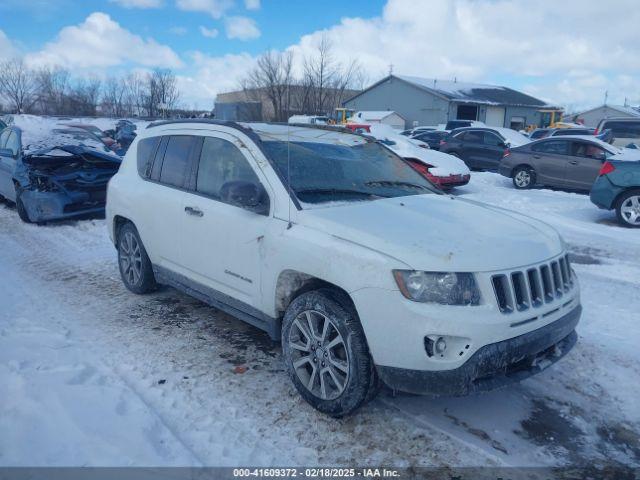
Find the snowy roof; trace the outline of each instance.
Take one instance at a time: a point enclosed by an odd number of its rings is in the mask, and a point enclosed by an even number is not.
[[[640,106],[632,107],[633,106],[613,105],[606,104],[608,105],[601,105],[581,112],[577,114],[569,114],[565,116],[569,117],[573,117],[582,115],[602,108],[606,108],[618,111],[627,115],[640,117]]]
[[[282,141],[305,142],[330,143],[348,145],[354,145],[366,143],[368,141],[365,137],[351,133],[340,128],[325,126],[320,127],[316,126],[295,126],[287,124],[252,123],[248,122],[239,124],[252,130],[259,136],[261,141]]]
[[[361,94],[392,78],[398,79],[411,84],[419,88],[452,101],[468,103],[495,105],[511,105],[541,108],[551,106],[544,101],[513,89],[507,87],[476,83],[469,83],[426,78],[394,74],[387,77],[366,89],[362,92],[349,100],[355,98]]]

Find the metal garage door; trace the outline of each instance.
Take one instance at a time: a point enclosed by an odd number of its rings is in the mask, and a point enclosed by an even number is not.
[[[501,107],[487,107],[485,123],[490,126],[504,127],[505,113],[505,109]]]

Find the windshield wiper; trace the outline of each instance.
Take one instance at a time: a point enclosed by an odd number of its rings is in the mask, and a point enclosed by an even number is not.
[[[334,194],[341,195],[345,194],[350,195],[358,195],[370,197],[382,197],[384,196],[375,193],[363,191],[347,189],[321,188],[315,188],[309,189],[296,190],[296,194]]]
[[[399,181],[383,180],[379,180],[375,181],[370,181],[365,183],[364,185],[369,186],[391,186],[406,187],[416,189],[427,190],[432,191],[428,187],[408,182]]]

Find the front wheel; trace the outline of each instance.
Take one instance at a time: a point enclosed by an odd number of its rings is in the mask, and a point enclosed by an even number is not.
[[[289,375],[298,391],[305,400],[317,410],[335,417],[341,417],[354,411],[367,401],[374,397],[377,392],[378,380],[362,328],[355,312],[336,294],[330,290],[322,289],[301,294],[290,304],[285,313],[282,331],[282,344],[284,361]]]
[[[616,203],[616,212],[619,223],[626,227],[635,228],[640,228],[640,190],[631,190],[631,191],[624,193]]]
[[[522,166],[516,168],[513,173],[513,183],[516,189],[527,189],[532,188],[535,184],[536,178],[535,173],[532,168],[526,166]]]

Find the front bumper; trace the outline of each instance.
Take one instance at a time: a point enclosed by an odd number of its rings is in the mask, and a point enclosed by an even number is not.
[[[87,215],[103,215],[105,207],[104,198],[95,198],[88,192],[44,192],[29,190],[23,190],[21,194],[21,199],[31,221],[36,222],[42,222],[50,220],[57,220]]]
[[[513,338],[487,345],[479,349],[460,367],[450,370],[431,371],[415,370],[383,366],[377,366],[378,373],[385,384],[394,390],[425,395],[466,395],[470,393],[496,389],[524,379],[540,372],[566,355],[576,343],[577,337],[575,330],[583,308],[579,305],[571,311],[555,321],[540,328]]]

